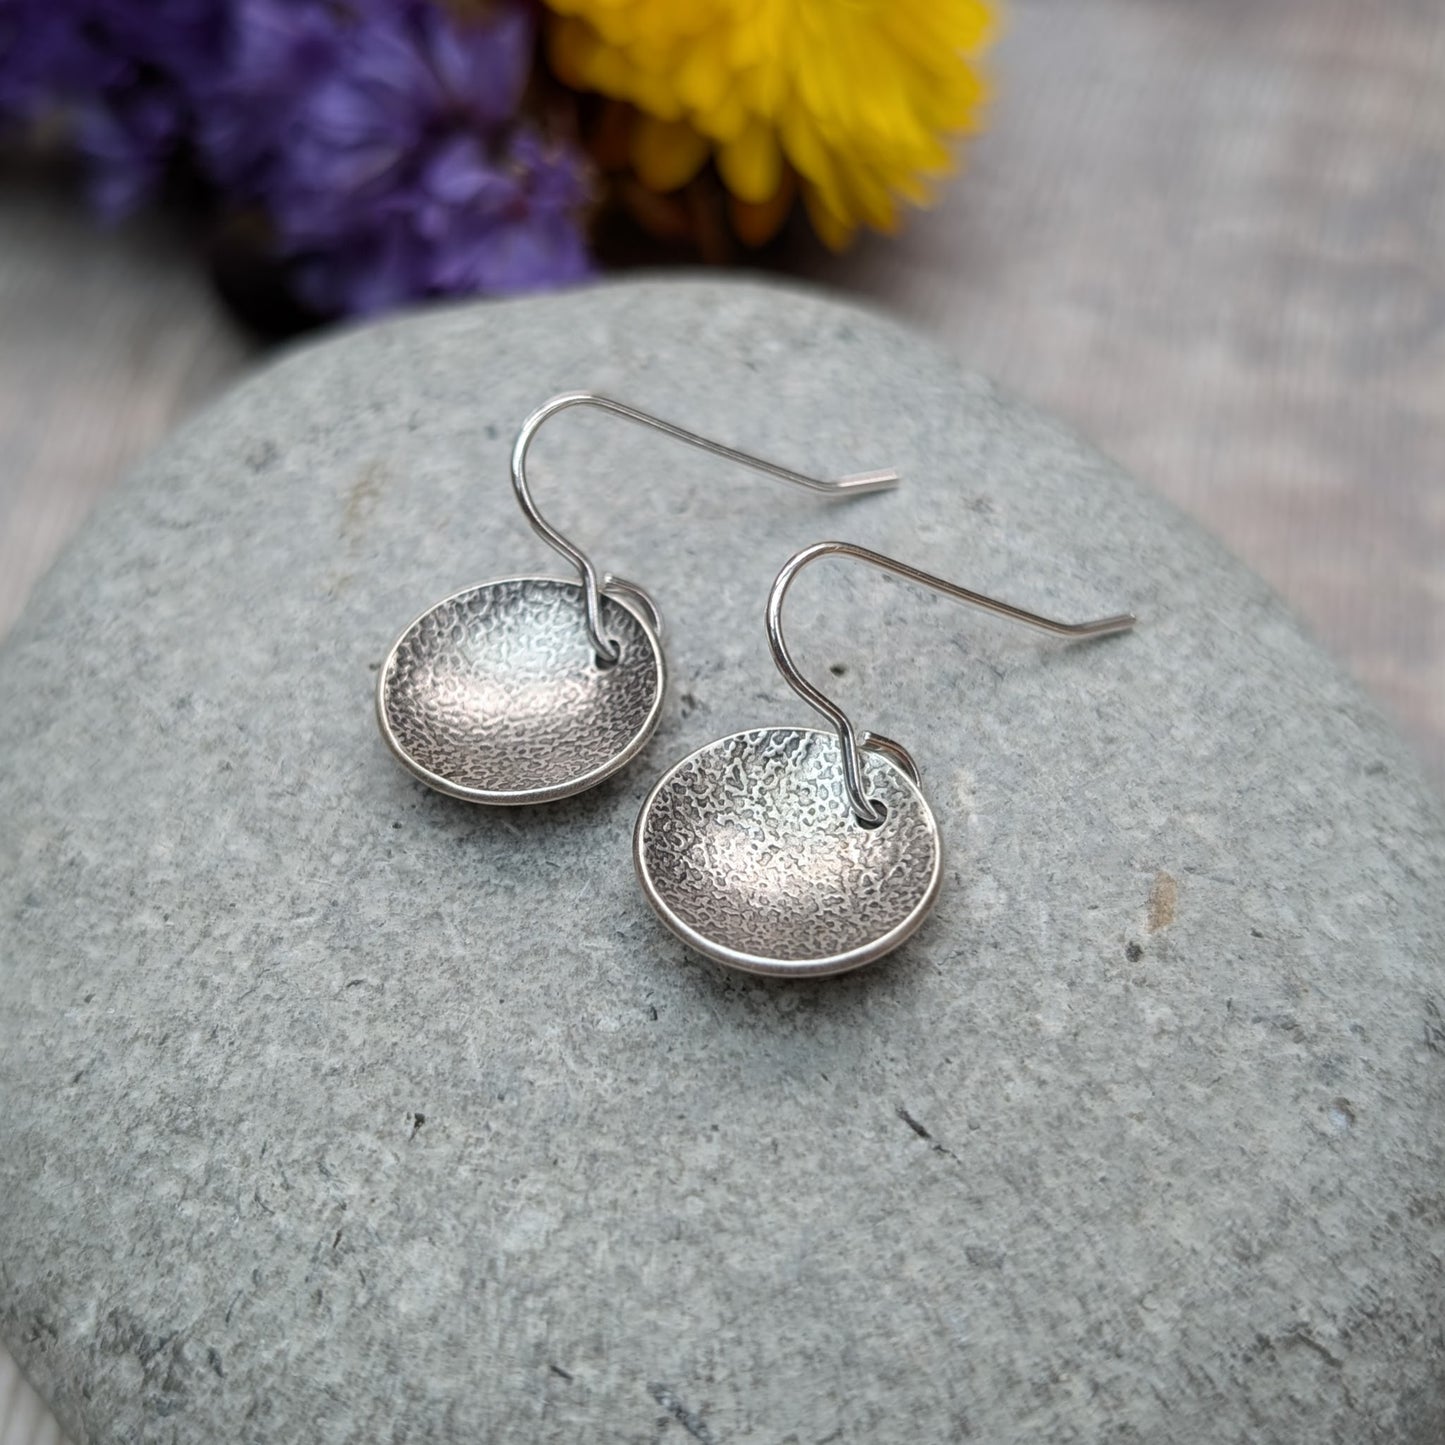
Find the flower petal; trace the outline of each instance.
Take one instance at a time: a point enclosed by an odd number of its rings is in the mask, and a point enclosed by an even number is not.
[[[662,192],[672,191],[687,183],[700,169],[708,157],[711,144],[689,122],[661,120],[645,114],[639,118],[632,135],[631,159],[639,178],[651,189]]]
[[[753,118],[739,136],[721,147],[718,157],[719,168],[728,187],[743,201],[758,204],[768,201],[777,193],[782,179],[783,159],[774,128],[759,119]]]

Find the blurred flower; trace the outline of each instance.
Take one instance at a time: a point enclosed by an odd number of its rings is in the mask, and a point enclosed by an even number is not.
[[[859,224],[895,230],[898,199],[924,205],[930,197],[929,181],[953,169],[950,135],[976,128],[987,91],[975,62],[991,38],[994,12],[987,0],[666,0],[546,0],[559,15],[550,28],[549,55],[563,82],[633,104],[641,113],[632,131],[630,160],[641,181],[658,192],[683,186],[712,158],[734,199],[733,222],[745,239],[760,239],[782,222],[795,172],[816,231],[831,245],[841,246]]]
[[[75,13],[49,0],[0,0],[0,121],[30,121],[49,103],[57,89],[93,88],[103,83],[117,67],[96,55]]]
[[[90,164],[92,197],[103,216],[114,219],[131,212],[159,190],[174,163],[187,151],[199,105],[223,72],[230,30],[226,5],[212,0],[151,0],[147,5],[128,0],[93,0],[79,8],[90,12],[80,29],[104,65],[114,65],[106,81],[79,103],[79,148]]]
[[[424,0],[363,0],[341,8],[327,0],[237,0],[236,61],[201,123],[203,147],[213,173],[267,209],[283,253],[297,261],[298,286],[306,301],[322,311],[372,312],[414,296],[518,291],[574,280],[586,274],[590,263],[579,219],[588,197],[587,170],[578,152],[547,140],[516,116],[530,72],[535,40],[528,8],[502,5],[477,23],[463,24]]]
[[[590,267],[581,224],[590,186],[587,166],[575,148],[548,140],[520,112],[535,52],[534,14],[527,0],[499,0],[474,19],[458,19],[431,0],[0,0],[0,119],[27,121],[61,105],[74,115],[78,145],[89,161],[97,207],[110,217],[123,214],[154,194],[179,160],[189,162],[226,209],[255,208],[269,219],[271,244],[306,303],[324,314],[373,311],[417,297],[522,290],[577,279]]]
[[[0,0],[0,118],[33,121],[63,103],[74,107],[79,148],[90,163],[93,197],[100,212],[112,219],[132,209],[156,189],[190,128],[194,92],[214,76],[222,57],[226,25],[225,4],[211,0],[39,0]]]

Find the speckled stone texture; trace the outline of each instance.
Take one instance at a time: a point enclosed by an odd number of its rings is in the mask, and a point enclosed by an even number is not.
[[[1256,578],[1087,447],[894,326],[819,299],[746,285],[647,283],[420,316],[329,340],[287,356],[177,436],[112,498],[36,595],[0,662],[0,1332],[78,1441],[257,1442],[1242,1442],[1438,1445],[1445,1427],[1445,869],[1442,814],[1400,746]],[[647,908],[628,858],[636,808],[660,770],[705,740],[752,725],[814,721],[770,665],[761,620],[768,582],[791,549],[828,536],[857,542],[1067,618],[1137,609],[1137,634],[1067,647],[839,562],[796,587],[788,618],[797,659],[868,726],[912,747],[944,837],[945,875],[936,913],[897,955],[845,979],[784,983],[730,974],[685,952]],[[374,672],[399,629],[429,602],[488,576],[562,572],[512,503],[506,459],[514,427],[550,393],[592,387],[785,462],[834,472],[897,464],[909,480],[897,495],[827,503],[600,415],[568,415],[537,441],[538,502],[608,569],[648,584],[665,609],[672,684],[657,738],[626,773],[568,803],[489,812],[429,792],[390,758],[373,717]]]

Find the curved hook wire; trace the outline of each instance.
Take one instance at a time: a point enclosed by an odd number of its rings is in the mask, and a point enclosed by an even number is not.
[[[584,587],[588,634],[600,660],[615,662],[620,652],[615,641],[602,636],[600,613],[600,587],[596,569],[588,556],[546,521],[533,502],[525,474],[526,454],[537,431],[551,416],[570,407],[583,405],[595,407],[661,432],[677,440],[780,479],[827,495],[851,495],[890,489],[899,483],[898,473],[888,469],[832,479],[817,479],[711,440],[625,404],[593,393],[580,391],[557,395],[535,410],[522,424],[514,444],[511,461],[512,481],[519,505],[534,531],[578,569]],[[617,578],[614,585],[637,596],[647,596],[640,587]]]
[[[794,579],[805,566],[823,556],[836,555],[851,557],[986,611],[1062,637],[1080,640],[1132,629],[1137,619],[1130,613],[1074,624],[1050,619],[962,587],[865,548],[849,543],[830,541],[813,544],[792,556],[780,571],[770,591],[766,615],[768,638],[775,664],[792,689],[836,727],[843,755],[844,781],[852,811],[861,823],[874,827],[883,821],[884,811],[866,795],[858,749],[870,745],[910,764],[907,769],[917,780],[917,770],[905,750],[898,744],[865,732],[861,744],[846,713],[798,672],[783,637],[781,615],[783,602]]]

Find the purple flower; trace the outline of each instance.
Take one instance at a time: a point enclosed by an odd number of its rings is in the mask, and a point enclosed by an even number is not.
[[[96,90],[113,80],[122,68],[115,57],[96,51],[80,8],[39,0],[0,0],[0,122],[32,120],[62,93]]]
[[[78,143],[90,162],[96,203],[108,215],[123,214],[153,193],[177,158],[188,157],[225,203],[262,209],[270,220],[277,256],[291,266],[298,293],[322,313],[371,312],[417,297],[528,289],[578,279],[590,268],[580,220],[588,198],[588,169],[575,149],[550,141],[518,115],[536,50],[533,11],[527,0],[495,5],[485,19],[463,22],[430,0],[0,0],[0,117],[30,117],[49,105],[67,101],[76,113]]]
[[[78,147],[90,163],[96,206],[109,216],[121,215],[152,193],[187,137],[197,96],[218,72],[227,30],[224,0],[0,0],[0,119],[28,121],[50,109],[67,104],[75,110]]]
[[[413,297],[521,290],[577,279],[590,268],[578,218],[587,198],[586,170],[576,152],[545,142],[515,116],[530,73],[535,38],[530,8],[518,5],[500,9],[486,21],[464,26],[432,3],[360,0],[345,8],[302,0],[238,0],[238,54],[207,134],[209,160],[217,175],[230,176],[268,209],[283,253],[297,261],[298,290],[320,311],[372,312]]]

